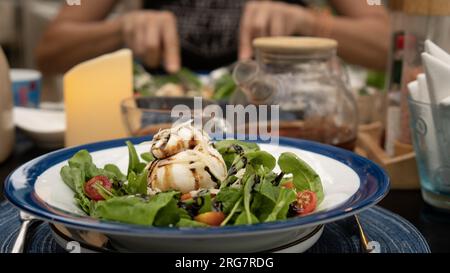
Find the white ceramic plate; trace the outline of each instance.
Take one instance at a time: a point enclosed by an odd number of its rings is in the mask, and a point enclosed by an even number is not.
[[[261,149],[268,152],[277,158],[284,152],[293,152],[305,161],[318,173],[321,178],[323,185],[325,197],[317,211],[326,211],[338,206],[348,200],[358,189],[360,185],[360,180],[357,174],[352,169],[340,162],[328,157],[318,154],[290,147],[265,144],[260,144]],[[64,183],[59,174],[62,167],[68,164],[67,160],[51,167],[39,176],[35,185],[35,190],[39,198],[49,205],[64,211],[82,215],[84,214],[78,207],[73,198],[73,191]],[[128,148],[124,146],[91,153],[94,163],[98,166],[102,167],[109,163],[117,165],[123,173],[127,173],[128,161]],[[144,143],[135,147],[139,154],[149,151],[149,143]],[[277,165],[275,172],[280,172]]]

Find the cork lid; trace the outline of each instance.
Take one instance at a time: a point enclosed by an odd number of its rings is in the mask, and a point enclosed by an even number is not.
[[[253,42],[253,46],[258,49],[264,52],[275,53],[315,53],[327,51],[331,50],[336,49],[338,45],[337,41],[330,39],[325,38],[303,37],[264,37],[260,38],[256,38]]]
[[[389,0],[388,2],[388,6],[390,10],[395,11],[403,11],[404,9],[405,1],[408,1],[406,0]]]
[[[450,15],[450,0],[408,0],[404,2],[404,11],[408,14],[414,15],[431,16],[446,16]]]

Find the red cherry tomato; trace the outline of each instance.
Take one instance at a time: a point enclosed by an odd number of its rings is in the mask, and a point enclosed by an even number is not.
[[[85,192],[88,197],[93,200],[96,201],[104,200],[103,196],[99,194],[98,190],[94,186],[98,183],[100,183],[105,189],[110,190],[112,189],[112,184],[106,176],[96,176],[91,179],[87,182],[86,183],[84,187]]]
[[[282,185],[283,188],[290,189],[295,189],[295,186],[293,182],[291,181],[289,181]]]
[[[316,209],[317,205],[317,197],[316,193],[313,192],[308,190],[306,190],[297,193],[297,211],[299,215],[304,215],[308,214],[312,212]]]

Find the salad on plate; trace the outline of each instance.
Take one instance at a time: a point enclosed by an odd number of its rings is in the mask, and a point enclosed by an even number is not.
[[[229,68],[220,68],[211,72],[209,75],[199,75],[186,68],[182,68],[178,73],[167,75],[157,75],[148,73],[142,65],[135,63],[133,70],[133,83],[135,92],[141,96],[146,97],[152,96],[161,97],[201,97],[218,101],[230,99],[237,87],[233,79]]]
[[[237,225],[245,225],[283,220],[294,217],[300,217],[314,212],[324,198],[324,194],[320,177],[309,165],[293,153],[283,153],[276,159],[271,154],[260,149],[256,143],[231,140],[212,142],[207,134],[202,130],[192,126],[192,122],[187,122],[159,131],[149,143],[149,151],[139,155],[131,142],[127,142],[129,157],[128,169],[125,174],[115,164],[107,164],[101,168],[95,165],[88,151],[82,150],[76,153],[60,171],[61,179],[74,191],[74,199],[80,208],[89,216],[103,220],[148,226],[189,228]],[[276,165],[280,171],[276,172]]]

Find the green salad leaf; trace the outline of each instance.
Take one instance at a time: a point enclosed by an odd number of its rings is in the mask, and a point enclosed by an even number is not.
[[[269,153],[265,151],[250,151],[245,153],[245,157],[247,158],[248,163],[253,165],[256,168],[263,166],[267,169],[266,172],[272,171],[274,168],[276,164],[276,159]]]
[[[71,158],[69,159],[68,163],[71,168],[77,168],[83,170],[89,167],[89,165],[93,165],[92,157],[91,156],[87,150],[80,150]]]
[[[191,217],[187,211],[188,210],[186,210],[182,208],[178,208],[179,212],[180,220],[182,219],[186,219],[191,220]]]
[[[148,163],[149,163],[155,160],[154,156],[149,152],[145,152],[147,153],[142,153],[141,156],[142,160],[143,160]]]
[[[284,188],[280,188],[280,191],[276,202],[274,207],[272,211],[265,220],[265,222],[269,222],[278,220],[282,220],[286,219],[290,204],[296,201],[296,194],[294,190]]]
[[[175,217],[172,212],[175,207],[173,206],[174,202],[179,215],[178,207],[176,205],[176,200],[173,198],[179,193],[175,192],[166,192],[164,193],[160,193],[154,196],[148,201],[139,197],[129,196],[115,197],[104,201],[100,201],[95,204],[91,213],[92,216],[102,219],[116,221],[133,224],[148,225],[152,225],[155,223],[162,224],[172,222],[176,219],[175,223],[178,222],[179,218]],[[164,213],[160,215],[157,213],[167,206],[169,209],[164,211],[170,214],[166,217]]]
[[[215,143],[214,145],[217,150],[222,156],[225,162],[228,170],[229,169],[237,157],[247,152],[254,151],[260,151],[259,146],[255,143],[239,141],[240,140],[224,140]]]
[[[251,206],[251,210],[254,215],[258,218],[260,222],[264,222],[264,221],[269,215],[273,210],[275,206],[275,202],[258,192],[256,192],[253,197],[253,201]]]
[[[234,225],[246,225],[259,223],[259,219],[254,215],[253,214],[246,211],[243,211],[236,219],[234,223]]]
[[[153,224],[154,226],[158,226],[162,227],[167,226],[174,226],[179,222],[180,218],[180,211],[177,204],[178,202],[173,197],[167,204],[167,205],[163,207],[158,211]]]
[[[236,90],[237,86],[231,75],[229,73],[225,73],[221,78],[219,78],[215,84],[214,89],[213,99],[216,100],[224,100],[230,98],[234,92]]]
[[[202,196],[202,202],[203,202],[201,207],[199,211],[199,214],[208,212],[212,211],[212,202],[211,195],[209,194],[205,194],[207,195]]]
[[[273,185],[270,180],[266,179],[262,179],[264,180],[256,187],[255,188],[256,191],[267,198],[273,202],[276,202],[277,198],[278,197],[280,188],[276,186]]]
[[[132,171],[128,176],[128,181],[124,186],[126,192],[131,195],[140,194],[144,195],[147,194],[148,176],[148,172],[149,171],[145,170],[141,173],[137,174]]]
[[[91,202],[86,196],[84,192],[85,175],[81,169],[75,167],[65,166],[61,169],[60,174],[65,184],[69,186],[75,194],[74,198],[77,202],[83,211],[89,214],[91,210]]]
[[[182,218],[181,218],[177,224],[176,225],[176,226],[181,228],[185,227],[185,228],[189,227],[190,228],[194,228],[209,227],[208,225],[203,223],[188,219]]]
[[[221,202],[222,206],[222,210],[225,214],[229,214],[237,202],[242,196],[242,190],[238,189],[238,188],[227,187],[222,189],[221,189],[219,193],[217,194],[216,199],[217,201]]]
[[[140,161],[139,157],[133,144],[129,141],[126,142],[128,148],[129,154],[129,159],[128,172],[128,176],[131,172],[135,172],[133,173],[138,174],[142,172],[146,166],[146,164]]]
[[[248,167],[247,170],[248,173],[244,179],[243,177],[244,183],[243,201],[244,205],[244,211],[246,218],[245,220],[240,220],[239,223],[251,224],[256,223],[258,222],[258,219],[252,214],[250,209],[250,205],[252,198],[252,193],[253,187],[256,181],[255,180],[254,170],[253,172],[252,168]],[[255,221],[256,218],[256,222]]]
[[[305,162],[293,153],[282,153],[278,160],[278,163],[281,169],[284,173],[293,175],[293,182],[298,191],[306,190],[310,190],[316,193],[318,200],[318,205],[322,202],[324,198],[324,194],[322,185],[321,180],[318,174]]]
[[[112,164],[108,164],[104,166],[104,170],[106,171],[108,175],[106,175],[107,177],[116,181],[123,182],[127,180],[126,174],[125,176],[116,165]]]
[[[104,175],[104,173],[99,170],[94,164],[91,156],[87,150],[82,150],[78,152],[77,152],[73,157],[69,159],[68,163],[70,168],[77,169],[81,170],[83,172],[85,180],[86,181],[92,178],[93,177],[100,175]]]

